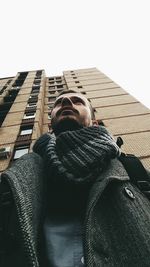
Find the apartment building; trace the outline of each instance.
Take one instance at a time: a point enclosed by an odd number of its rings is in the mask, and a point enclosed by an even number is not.
[[[41,70],[20,72],[14,77],[1,78],[0,81],[0,172],[4,171],[10,165],[21,156],[32,151],[32,146],[37,138],[44,133],[51,132],[51,109],[58,94],[63,90],[73,89],[84,94],[90,101],[95,110],[96,117],[100,124],[102,121],[116,139],[120,135],[124,142],[122,149],[123,151],[137,155],[146,167],[150,169],[150,110],[138,101],[103,73],[96,68],[83,69],[64,71],[63,75],[50,77],[46,77],[45,71]]]

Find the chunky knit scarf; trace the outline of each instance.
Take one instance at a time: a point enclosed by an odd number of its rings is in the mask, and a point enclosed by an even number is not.
[[[33,148],[34,151],[42,156],[46,165],[47,170],[50,177],[54,177],[59,180],[77,184],[83,184],[91,182],[100,174],[112,158],[118,157],[121,152],[115,141],[105,127],[101,126],[92,126],[90,127],[85,127],[78,130],[72,131],[68,131],[61,133],[56,139],[54,136],[46,134],[39,138],[35,144]]]

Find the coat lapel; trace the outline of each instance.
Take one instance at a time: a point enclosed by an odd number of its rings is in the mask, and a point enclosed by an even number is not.
[[[123,182],[129,180],[131,180],[130,179],[126,171],[121,162],[117,159],[113,159],[109,164],[105,170],[99,175],[91,189],[88,200],[87,210],[87,214],[89,213],[90,209],[94,206],[97,201],[101,196],[103,192],[109,183],[113,181]]]

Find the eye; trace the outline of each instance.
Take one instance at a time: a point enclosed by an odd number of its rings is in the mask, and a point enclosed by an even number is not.
[[[85,105],[84,101],[80,98],[76,97],[75,97],[71,99],[74,104],[81,105],[81,104]]]
[[[73,101],[74,104],[78,104],[78,105],[82,104],[82,102],[78,100]]]
[[[61,103],[61,99],[59,99],[54,103],[54,107],[59,106]]]

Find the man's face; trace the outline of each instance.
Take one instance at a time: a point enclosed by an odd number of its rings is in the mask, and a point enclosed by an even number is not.
[[[57,135],[62,132],[68,130],[74,130],[78,129],[82,127],[87,127],[92,125],[91,112],[88,100],[83,96],[81,94],[75,93],[68,93],[60,95],[56,100],[51,114],[51,121],[54,132]]]

